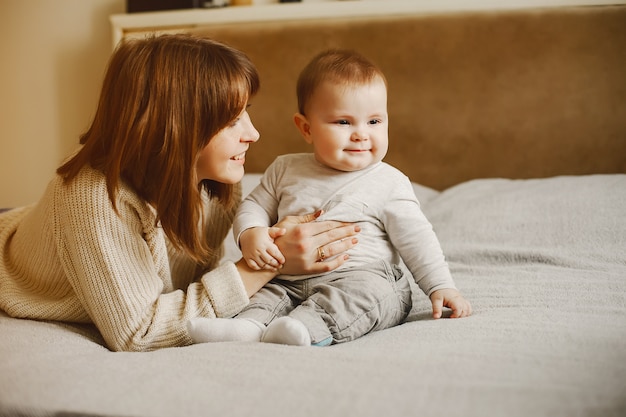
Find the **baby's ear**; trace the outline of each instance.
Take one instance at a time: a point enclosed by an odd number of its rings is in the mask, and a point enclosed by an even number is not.
[[[310,132],[310,125],[307,119],[304,115],[300,113],[296,113],[294,116],[294,122],[296,126],[307,143],[312,143]]]

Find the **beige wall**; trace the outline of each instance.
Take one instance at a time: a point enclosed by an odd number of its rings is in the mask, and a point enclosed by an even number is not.
[[[125,12],[125,0],[0,0],[0,207],[10,207],[29,204],[37,200],[57,167],[67,154],[77,147],[79,134],[87,127],[94,112],[105,65],[111,50],[111,36],[109,14]]]

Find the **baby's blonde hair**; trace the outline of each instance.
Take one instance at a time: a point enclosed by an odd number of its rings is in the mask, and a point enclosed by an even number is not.
[[[350,85],[359,85],[369,83],[377,78],[381,78],[387,86],[386,78],[383,73],[376,65],[359,53],[353,50],[345,49],[331,49],[322,52],[315,56],[305,67],[300,74],[297,83],[296,89],[298,104],[298,111],[303,115],[310,99],[318,86],[323,82],[328,81]]]

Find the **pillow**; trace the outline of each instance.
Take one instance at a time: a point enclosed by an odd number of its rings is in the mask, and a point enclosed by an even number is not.
[[[257,173],[246,173],[242,179],[241,183],[242,185],[242,198],[245,198],[259,183],[263,174]]]
[[[420,203],[422,207],[440,194],[440,192],[436,190],[426,186],[413,182],[412,183],[413,189],[417,198]]]
[[[607,263],[626,265],[626,174],[608,175],[564,176],[540,179],[517,180],[497,179],[485,179],[469,181],[450,188],[432,198],[422,208],[433,225],[449,261],[471,264],[524,263],[528,264],[539,263],[578,268],[605,268]]]

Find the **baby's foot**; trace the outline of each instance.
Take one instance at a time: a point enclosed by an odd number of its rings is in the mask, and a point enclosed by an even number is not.
[[[287,316],[283,316],[272,321],[267,327],[261,338],[261,342],[300,346],[311,346],[311,339],[307,328],[302,322]]]
[[[194,343],[217,342],[237,341],[254,342],[259,342],[266,328],[263,324],[252,319],[224,318],[195,318],[188,321],[187,326],[188,332]]]

